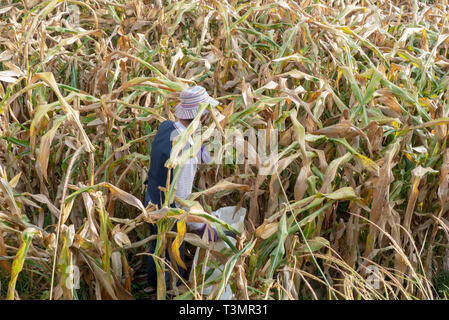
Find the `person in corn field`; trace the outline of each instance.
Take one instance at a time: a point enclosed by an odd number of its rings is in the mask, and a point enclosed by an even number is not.
[[[213,107],[218,106],[218,101],[210,97],[205,89],[199,85],[185,89],[180,95],[180,103],[175,107],[176,122],[168,120],[161,123],[156,134],[151,147],[150,166],[148,173],[148,185],[144,202],[146,207],[149,202],[157,205],[160,210],[165,199],[165,194],[158,187],[166,187],[168,172],[168,168],[164,166],[166,162],[170,157],[172,146],[172,140],[186,129],[193,120],[197,114],[200,103],[208,103]],[[195,156],[189,159],[181,169],[177,183],[176,196],[186,200],[191,193],[198,164],[201,162],[206,163],[210,163],[210,156],[206,148],[202,146],[200,152]],[[148,284],[154,288],[157,284],[157,274],[153,256],[148,255]],[[206,229],[205,223],[189,223],[188,221],[187,225],[189,229],[199,232],[202,235]],[[154,254],[157,240],[151,240],[149,253]],[[209,239],[215,242],[218,238],[216,230],[213,230],[213,235],[209,230]],[[202,124],[206,123],[209,111],[205,110],[200,119]],[[158,233],[156,224],[150,224],[150,233],[153,235]],[[193,140],[190,135],[188,142],[184,148],[183,153],[193,145]],[[184,242],[179,249],[181,258],[184,262]],[[170,288],[168,270],[165,275],[166,287]],[[181,276],[184,276],[184,269],[178,266]],[[174,202],[171,207],[181,207],[178,203]],[[169,255],[167,251],[166,256],[169,261]],[[170,177],[172,180],[173,174],[171,171]]]

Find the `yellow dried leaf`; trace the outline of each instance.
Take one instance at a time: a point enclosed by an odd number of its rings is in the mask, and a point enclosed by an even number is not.
[[[181,258],[180,255],[179,249],[183,241],[186,230],[186,223],[184,219],[183,219],[177,222],[177,235],[172,244],[172,252],[177,263],[179,265],[184,269],[186,270],[187,268]]]

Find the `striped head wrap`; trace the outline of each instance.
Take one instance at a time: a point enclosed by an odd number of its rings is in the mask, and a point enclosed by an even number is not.
[[[200,86],[194,86],[188,88],[181,92],[180,97],[181,102],[176,106],[175,110],[176,116],[180,119],[193,119],[197,115],[200,102],[201,103],[208,103],[213,107],[218,106],[219,102],[208,95],[208,94],[204,87]],[[207,113],[206,109],[203,113]]]

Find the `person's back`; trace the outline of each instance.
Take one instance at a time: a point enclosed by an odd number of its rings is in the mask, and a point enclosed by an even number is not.
[[[173,130],[175,130],[174,124],[171,120],[167,120],[162,122],[156,134],[152,144],[150,158],[150,167],[148,173],[148,186],[145,198],[145,206],[147,206],[149,201],[161,208],[164,201],[164,192],[160,191],[159,186],[166,187],[168,172],[168,168],[165,167],[165,162],[169,159],[172,147],[172,141],[170,140]]]

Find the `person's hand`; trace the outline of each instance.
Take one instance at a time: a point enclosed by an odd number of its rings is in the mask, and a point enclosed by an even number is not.
[[[208,237],[209,241],[211,241],[215,242],[219,240],[218,234],[215,228],[212,227],[208,229],[206,224],[205,224],[199,229],[199,232],[203,237],[205,230],[206,232],[206,228],[208,232]],[[212,233],[211,231],[210,229],[212,229]]]

